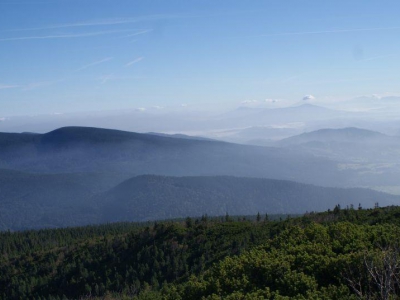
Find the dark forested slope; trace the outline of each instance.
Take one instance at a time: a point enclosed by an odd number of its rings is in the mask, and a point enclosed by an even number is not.
[[[338,300],[361,299],[382,299],[383,292],[390,299],[397,299],[400,294],[400,282],[396,275],[400,269],[399,250],[400,234],[399,207],[376,208],[367,210],[343,209],[337,207],[331,211],[278,221],[272,221],[261,216],[251,221],[240,218],[227,217],[212,219],[205,217],[176,222],[162,222],[151,224],[133,224],[125,223],[75,228],[19,232],[15,233],[6,232],[0,233],[0,299],[133,299],[140,300],[163,299],[167,300],[200,299],[334,299]],[[369,274],[372,266],[374,273],[387,279],[384,287]]]
[[[176,177],[154,176],[138,176],[124,182],[96,198],[95,203],[102,203],[102,219],[112,221],[128,221],[133,220],[138,221],[164,219],[188,216],[198,216],[203,214],[214,215],[223,215],[227,213],[235,215],[250,215],[258,212],[294,214],[309,211],[322,211],[339,204],[343,207],[361,204],[365,207],[373,207],[378,200],[384,205],[400,204],[400,197],[365,189],[346,189],[321,187],[280,180],[230,177],[226,176],[208,177]]]
[[[132,175],[151,174],[181,176],[206,175],[225,175],[284,179],[329,186],[347,185],[352,171],[340,171],[335,162],[290,150],[240,145],[221,142],[192,139],[183,139],[97,128],[75,127],[66,127],[44,134],[0,134],[0,168],[31,172],[56,173],[91,172],[117,172],[128,173]]]
[[[0,170],[0,230],[16,230],[49,227],[61,227],[120,221],[140,221],[199,216],[206,214],[213,216],[229,214],[240,215],[263,213],[276,213],[295,214],[310,211],[322,211],[339,204],[344,207],[361,203],[363,207],[373,207],[378,200],[381,205],[400,204],[400,197],[364,189],[346,189],[321,187],[280,180],[220,176],[198,177],[175,177],[148,175],[137,176],[118,184],[121,179],[120,174],[79,173],[75,174],[35,174],[4,170]]]

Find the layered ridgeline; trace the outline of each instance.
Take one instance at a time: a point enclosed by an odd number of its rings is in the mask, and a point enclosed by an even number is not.
[[[332,211],[276,221],[266,216],[254,216],[250,219],[231,217],[212,219],[205,217],[176,222],[163,222],[140,224],[122,223],[74,228],[19,232],[13,233],[6,232],[0,233],[0,299],[120,299],[145,300],[158,299],[172,300],[235,299],[322,299],[326,300],[385,299],[397,299],[400,292],[399,268],[400,207],[377,208],[368,210],[346,209],[335,207]]]
[[[250,177],[259,177],[291,180],[315,184],[333,186],[346,185],[352,172],[338,170],[337,163],[297,151],[234,144],[215,141],[209,141],[194,139],[158,136],[153,134],[144,134],[95,128],[75,127],[66,127],[44,134],[36,134],[24,133],[20,134],[4,133],[0,134],[0,168],[17,170],[29,172],[54,173],[95,172],[110,172],[127,173],[131,176],[145,174],[180,176],[193,176],[226,175]]]
[[[294,145],[305,144],[311,142],[350,142],[354,143],[361,142],[371,143],[375,142],[375,143],[398,139],[396,140],[399,141],[399,137],[391,137],[382,133],[374,131],[353,127],[346,127],[348,128],[334,129],[322,129],[301,134],[284,139],[279,142],[280,145]]]
[[[377,202],[386,205],[399,203],[398,197],[359,189],[344,190],[299,184],[292,181],[325,186],[357,186],[357,173],[350,169],[340,169],[340,163],[295,149],[272,148],[241,145],[203,139],[177,136],[173,137],[85,127],[65,127],[45,134],[19,133],[0,133],[0,217],[0,230],[72,226],[115,221],[139,221],[197,216],[205,214],[212,215],[270,213],[300,213],[324,210],[337,204],[371,207]],[[159,176],[141,176],[145,174],[155,174]],[[178,178],[164,176],[183,176]],[[241,178],[226,177],[228,175]]]
[[[21,133],[0,133],[0,168],[39,173],[109,172],[124,174],[126,179],[135,175],[150,174],[177,176],[202,176],[225,175],[245,177],[255,177],[281,179],[326,186],[374,186],[383,170],[385,176],[381,176],[381,185],[393,184],[397,170],[398,139],[377,133],[378,137],[370,135],[360,139],[355,135],[363,134],[360,129],[324,130],[295,137],[275,143],[275,147],[262,147],[229,143],[179,135],[142,134],[123,131],[85,127],[64,127],[45,134]],[[380,162],[380,165],[363,165],[363,170],[359,172],[358,166],[347,165],[355,161],[364,162]],[[340,136],[348,136],[347,131],[357,131],[344,141]],[[336,139],[328,138],[337,130]]]
[[[374,131],[358,128],[350,127],[339,129],[325,129],[309,132],[283,139],[275,143],[276,146],[306,151],[306,152],[346,162],[350,161],[367,162],[391,162],[398,163],[400,151],[400,137],[396,136],[390,136]]]
[[[49,227],[61,227],[120,221],[141,221],[180,218],[188,216],[200,216],[206,214],[210,216],[233,215],[248,215],[257,213],[282,214],[296,214],[308,211],[322,211],[339,204],[343,207],[354,206],[373,207],[377,201],[381,205],[400,204],[400,197],[365,189],[348,189],[321,187],[282,180],[230,177],[226,176],[190,177],[173,177],[149,175],[143,175],[131,178],[119,184],[115,184],[121,179],[117,175],[85,174],[28,174],[20,172],[2,170],[0,174],[0,230],[16,230]],[[109,186],[112,180],[116,186]]]
[[[102,220],[113,221],[139,221],[178,218],[186,216],[199,216],[204,213],[211,216],[236,215],[249,215],[258,213],[287,214],[301,214],[306,212],[326,210],[338,204],[344,207],[356,206],[360,204],[364,207],[373,207],[378,201],[382,206],[400,204],[400,196],[396,196],[365,189],[348,189],[321,187],[288,181],[268,179],[242,178],[222,176],[214,177],[173,177],[151,176],[140,176],[129,179],[114,188],[94,198],[96,203],[102,203]]]
[[[120,174],[106,173],[108,174],[96,173],[50,174],[27,173],[16,171],[4,170],[0,170],[0,230],[5,230],[9,229],[14,230],[50,227],[58,227],[71,226],[94,223],[98,223],[98,211],[96,210],[98,206],[90,201],[91,197],[99,193],[104,192],[113,187],[123,180],[124,176]]]
[[[305,133],[287,138],[277,142],[273,145],[287,149],[304,152],[317,156],[333,160],[338,162],[342,170],[353,170],[356,174],[358,185],[371,186],[379,186],[386,190],[400,190],[398,179],[400,176],[400,137],[387,135],[374,131],[351,127],[339,129],[323,129]]]

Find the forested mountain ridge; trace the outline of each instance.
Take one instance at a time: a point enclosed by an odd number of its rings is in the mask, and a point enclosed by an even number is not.
[[[395,299],[400,293],[398,280],[390,275],[390,284],[380,289],[377,281],[368,275],[370,263],[376,266],[374,272],[385,272],[379,265],[380,260],[399,253],[400,249],[395,247],[400,241],[399,207],[389,207],[364,210],[336,206],[332,211],[272,222],[267,216],[256,216],[250,220],[227,216],[217,219],[202,218],[160,222],[149,224],[134,224],[124,223],[76,228],[19,232],[15,233],[6,232],[0,233],[0,296],[4,299],[121,299],[253,299],[380,299],[383,291]],[[390,264],[396,270],[400,270],[400,262],[396,260]]]
[[[0,167],[4,169],[10,169],[28,172],[53,173],[98,172],[117,172],[130,174],[126,179],[135,175],[150,174],[180,176],[195,176],[226,175],[248,177],[259,177],[292,180],[328,186],[347,186],[352,172],[348,170],[340,171],[336,163],[331,161],[296,151],[262,147],[241,145],[215,141],[157,136],[153,134],[143,134],[106,129],[83,127],[64,127],[45,134],[1,134],[0,139]]]
[[[278,142],[279,145],[291,145],[305,143],[314,141],[325,142],[367,142],[380,141],[384,140],[388,141],[392,139],[400,142],[400,139],[383,134],[379,132],[364,129],[353,127],[346,127],[348,128],[332,129],[328,128],[304,133],[299,135],[291,136],[293,137],[286,138]]]
[[[176,218],[187,216],[196,217],[199,213],[214,216],[227,213],[235,215],[250,215],[258,212],[273,214],[297,214],[309,211],[323,211],[338,204],[344,207],[352,205],[356,206],[360,203],[365,207],[373,207],[378,198],[382,205],[400,205],[400,196],[396,196],[365,189],[345,189],[321,187],[280,180],[253,178],[243,178],[224,176],[202,177],[175,177],[143,175],[129,179],[95,198],[94,202],[104,204],[102,218],[108,221],[140,221]]]
[[[0,169],[0,230],[14,230],[46,228],[56,228],[68,226],[75,226],[99,222],[98,217],[97,206],[91,204],[90,198],[113,187],[125,178],[124,174],[114,173],[101,173],[47,174],[28,173],[24,172]]]
[[[0,133],[0,230],[20,230],[34,228],[54,228],[120,221],[139,221],[185,217],[189,216],[235,214],[254,214],[258,211],[272,213],[303,213],[307,211],[321,211],[339,203],[343,206],[361,204],[365,207],[372,207],[378,198],[383,205],[399,204],[399,197],[360,189],[344,190],[299,184],[292,181],[328,186],[355,186],[354,180],[371,176],[371,172],[365,172],[357,177],[352,177],[352,169],[340,170],[337,162],[305,154],[297,149],[292,150],[241,145],[215,141],[160,136],[88,127],[64,127],[45,134],[22,133],[18,134]],[[375,176],[382,177],[379,172]],[[239,178],[226,176],[233,175]]]
[[[121,221],[141,221],[180,218],[188,216],[197,217],[206,214],[213,216],[229,214],[240,215],[256,214],[257,212],[273,214],[297,214],[309,211],[322,211],[339,204],[344,207],[361,203],[365,207],[373,207],[378,198],[381,205],[400,204],[400,197],[365,189],[346,189],[321,187],[280,180],[256,178],[245,178],[226,176],[208,176],[178,177],[147,175],[136,176],[122,182],[121,174],[80,173],[76,174],[35,174],[4,170],[0,170],[0,230],[20,230],[36,228],[55,228]]]

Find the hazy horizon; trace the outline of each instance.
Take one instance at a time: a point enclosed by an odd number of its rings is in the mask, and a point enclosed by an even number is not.
[[[7,299],[323,299],[400,299],[400,73],[400,2],[396,0],[380,1],[350,0],[247,0],[0,0],[0,299]]]
[[[400,190],[396,179],[400,173],[400,118],[399,57],[400,43],[397,38],[400,29],[399,2],[337,1],[333,2],[309,1],[187,1],[69,0],[0,1],[0,132],[17,133],[51,133],[42,135],[2,134],[3,152],[2,167],[31,172],[67,172],[88,171],[119,173],[118,180],[137,174],[198,175],[237,175],[285,179],[322,185],[362,187],[399,194]],[[140,135],[109,131],[95,128],[113,129],[154,135]],[[130,136],[129,144],[118,144],[119,136]],[[310,178],[302,178],[307,169]],[[210,142],[210,139],[229,143]]]
[[[400,28],[397,12],[400,5],[395,1],[384,2],[346,1],[327,2],[309,1],[302,3],[295,1],[203,1],[199,3],[175,1],[153,1],[144,3],[124,0],[114,1],[103,0],[69,1],[7,1],[0,2],[0,118],[25,115],[76,113],[92,111],[129,110],[150,111],[224,111],[241,106],[273,108],[289,106],[305,102],[333,108],[357,111],[385,108],[385,103],[380,105],[379,99],[400,95],[397,70],[400,62],[397,55],[400,45],[396,38]],[[376,97],[374,105],[367,105],[359,97]],[[399,107],[398,101],[389,108]]]

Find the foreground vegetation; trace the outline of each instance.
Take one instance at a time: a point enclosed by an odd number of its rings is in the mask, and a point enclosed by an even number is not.
[[[400,293],[400,248],[400,207],[377,208],[368,210],[336,207],[331,211],[278,221],[269,220],[268,216],[258,216],[252,219],[240,217],[209,218],[193,219],[146,224],[124,223],[64,229],[0,233],[0,298],[5,299],[336,299],[396,299]]]

